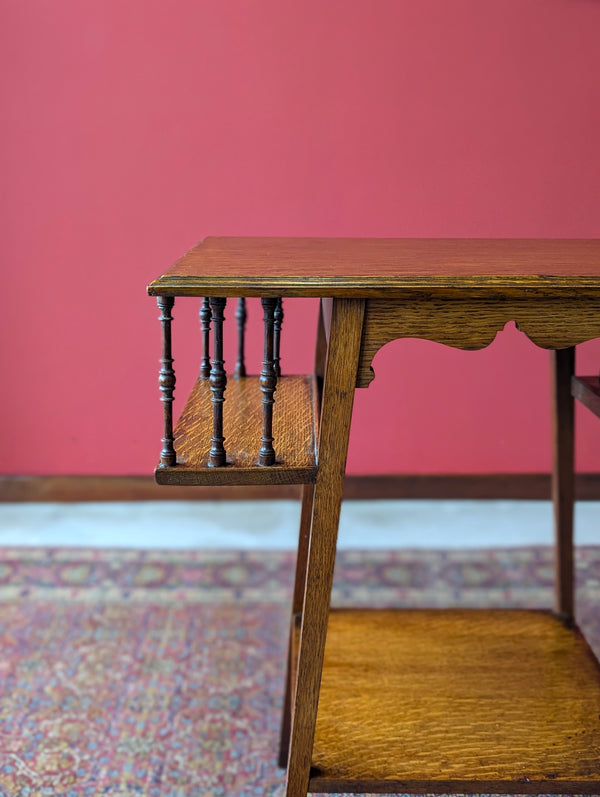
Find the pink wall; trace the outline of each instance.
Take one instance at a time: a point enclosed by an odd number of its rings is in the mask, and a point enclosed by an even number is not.
[[[3,90],[1,147],[3,251],[1,331],[4,353],[0,469],[6,473],[149,473],[159,449],[161,411],[156,384],[159,332],[155,304],[144,295],[144,285],[194,242],[208,234],[395,236],[600,236],[600,3],[587,0],[308,0],[175,0],[3,0],[0,26]],[[352,472],[453,472],[543,470],[548,469],[547,355],[510,330],[482,353],[464,353],[417,341],[398,341],[380,352],[375,363],[378,376],[370,389],[359,393],[349,461]],[[175,335],[180,401],[193,377],[198,347],[195,310],[179,302]],[[313,356],[303,353],[303,324],[312,323],[315,307],[289,303],[285,358],[289,370],[309,368]],[[583,470],[600,470],[599,429],[581,412],[578,463]],[[600,365],[600,345],[587,343],[580,358],[584,371]],[[385,447],[373,445],[367,422],[371,414],[373,437],[384,435]]]

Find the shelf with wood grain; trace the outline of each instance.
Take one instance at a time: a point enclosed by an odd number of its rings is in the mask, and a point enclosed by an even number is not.
[[[155,471],[156,482],[166,485],[229,485],[300,484],[313,482],[316,474],[315,433],[317,393],[313,377],[304,375],[285,375],[278,378],[273,415],[273,433],[277,464],[268,467],[257,465],[262,427],[260,377],[248,375],[242,378],[231,377],[228,381],[223,406],[223,424],[228,465],[216,468],[208,466],[208,457],[213,429],[213,412],[209,379],[198,377],[174,430],[174,444],[177,457],[177,466],[158,466]]]
[[[572,395],[593,413],[600,418],[600,378],[596,376],[582,376],[580,377],[573,377],[572,382]]]
[[[336,793],[494,793],[597,794],[600,781],[600,666],[578,628],[568,627],[549,611],[482,609],[411,610],[335,609],[330,612],[319,701],[309,791]],[[298,651],[299,626],[292,626],[292,651]]]

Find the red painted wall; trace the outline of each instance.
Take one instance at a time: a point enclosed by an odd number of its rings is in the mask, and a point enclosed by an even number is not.
[[[149,473],[160,448],[161,411],[156,384],[159,332],[155,304],[144,295],[144,285],[194,242],[208,234],[395,236],[600,236],[600,3],[589,0],[302,0],[229,0],[220,3],[203,0],[1,0],[2,107],[1,204],[3,372],[0,467],[4,473]],[[549,468],[548,356],[512,330],[481,353],[458,352],[425,342],[403,341],[390,344],[376,357],[376,382],[358,395],[350,458],[351,472],[476,472],[544,470]],[[180,401],[192,381],[198,358],[197,310],[178,302],[175,336]],[[303,351],[315,308],[289,302],[284,353],[288,370],[310,369],[313,354]],[[581,411],[578,440],[580,469],[599,470],[598,427]],[[587,344],[580,358],[584,372],[600,364],[600,346]]]

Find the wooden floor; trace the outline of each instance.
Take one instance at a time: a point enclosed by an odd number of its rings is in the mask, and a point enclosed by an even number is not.
[[[549,612],[518,610],[333,610],[330,616],[310,784],[310,791],[321,792],[538,793],[600,794],[600,667],[580,632],[568,629]]]

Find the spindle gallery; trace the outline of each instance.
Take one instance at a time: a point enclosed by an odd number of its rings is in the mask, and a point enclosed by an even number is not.
[[[196,423],[201,415],[203,427],[206,420],[206,401],[210,399],[211,431],[204,444],[204,467],[226,472],[223,484],[240,478],[230,466],[240,466],[242,457],[252,484],[257,478],[253,468],[274,468],[275,478],[278,483],[295,483],[314,471],[313,431],[303,429],[305,441],[299,450],[310,448],[305,468],[298,470],[298,451],[291,457],[285,457],[287,432],[283,436],[283,447],[278,457],[273,423],[277,412],[277,390],[281,383],[281,339],[284,313],[282,297],[262,297],[263,356],[259,374],[248,374],[246,364],[246,332],[248,313],[245,296],[238,298],[235,308],[235,331],[225,317],[233,301],[223,297],[203,297],[199,311],[201,354],[196,398],[202,395],[203,411],[191,413]],[[186,443],[176,443],[177,434],[173,428],[173,405],[175,381],[172,353],[172,327],[175,297],[162,297],[158,298],[163,339],[163,355],[161,360],[160,387],[162,395],[164,435],[160,463],[161,474],[156,477],[165,483],[192,483],[185,453],[187,449]],[[227,333],[235,336],[237,344],[235,366],[230,379],[225,366],[223,348]],[[228,452],[231,437],[240,431],[241,410],[250,412],[245,418],[246,435],[242,446],[234,445],[234,451]],[[312,393],[311,381],[302,376],[304,392]],[[283,413],[289,412],[285,397],[291,392],[283,387]],[[254,421],[259,406],[261,417],[260,429]],[[228,427],[230,402],[234,414]],[[242,394],[247,397],[247,403],[240,399]],[[294,439],[291,448],[298,448]],[[297,381],[299,377],[291,377],[290,381]],[[198,483],[204,483],[201,476]]]
[[[308,793],[600,794],[600,666],[575,620],[573,524],[574,484],[574,398],[600,417],[600,378],[575,375],[576,345],[600,337],[600,241],[571,240],[261,239],[208,238],[189,251],[147,289],[158,298],[163,332],[160,387],[164,410],[163,446],[155,476],[160,484],[302,484],[303,490],[278,761],[287,771],[286,797],[304,797]],[[554,605],[536,608],[337,609],[330,606],[338,526],[355,390],[368,388],[375,376],[372,359],[387,342],[416,337],[467,351],[488,347],[510,321],[535,345],[550,350],[555,554]],[[173,430],[172,406],[175,381],[171,348],[173,297],[201,297],[200,322],[203,351],[198,379]],[[313,373],[299,376],[282,373],[280,349],[283,317],[282,297],[320,298]],[[239,297],[261,297],[262,319],[249,319],[244,299],[239,299],[230,324],[239,346],[233,378],[227,379],[223,359],[226,301]],[[246,374],[244,338],[246,324],[262,322],[263,358],[259,374]]]

